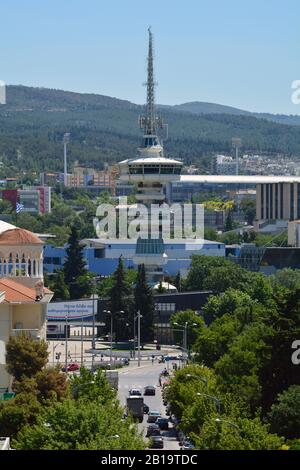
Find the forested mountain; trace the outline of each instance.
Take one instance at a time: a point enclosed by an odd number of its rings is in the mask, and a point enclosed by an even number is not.
[[[236,115],[251,116],[260,119],[265,119],[269,121],[283,124],[294,125],[300,125],[300,115],[285,115],[281,114],[261,113],[257,113],[251,112],[228,106],[213,103],[199,102],[190,102],[182,104],[173,106],[171,108],[177,111],[183,111],[195,114],[227,114]]]
[[[143,111],[143,107],[118,99],[100,95],[75,93],[43,88],[35,88],[20,86],[7,86],[7,104],[0,107],[0,177],[13,176],[18,170],[63,170],[63,158],[62,137],[65,132],[71,132],[71,141],[68,148],[69,165],[77,159],[84,164],[93,165],[101,169],[104,162],[116,162],[128,157],[136,155],[136,149],[140,142],[141,136],[138,126],[138,117]],[[186,163],[193,162],[200,163],[202,171],[210,170],[210,157],[213,152],[230,152],[232,135],[242,137],[245,151],[276,153],[285,153],[296,156],[300,154],[300,134],[298,126],[284,125],[255,117],[250,114],[240,115],[233,111],[229,115],[227,111],[220,114],[215,107],[212,114],[206,109],[206,114],[198,114],[176,107],[163,107],[160,111],[169,126],[169,136],[165,144],[165,150],[167,155],[183,159]]]

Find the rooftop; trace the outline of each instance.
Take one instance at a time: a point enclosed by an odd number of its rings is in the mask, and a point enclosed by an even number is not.
[[[0,220],[0,234],[1,234],[6,231],[12,229],[16,228],[15,226],[4,221]]]
[[[120,162],[120,164],[126,164],[124,163],[131,164],[177,164],[182,165],[184,164],[180,161],[173,159],[162,157],[149,157],[141,158],[143,157],[138,157],[138,158],[123,160],[125,161]]]
[[[228,184],[232,183],[239,184],[251,184],[278,183],[287,183],[296,182],[300,183],[300,176],[274,176],[252,175],[181,175],[179,182],[182,183],[205,183]]]
[[[19,282],[8,278],[2,278],[0,281],[0,292],[5,292],[5,297],[4,302],[8,303],[15,302],[34,302],[36,298],[36,289],[25,286]],[[49,289],[44,288],[44,293],[47,294],[53,293]]]
[[[27,230],[19,228],[13,228],[7,230],[0,233],[0,245],[40,245],[44,243],[33,233]]]

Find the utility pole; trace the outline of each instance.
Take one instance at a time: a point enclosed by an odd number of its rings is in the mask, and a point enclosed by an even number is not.
[[[70,133],[65,133],[63,138],[64,150],[64,185],[66,188],[67,184],[67,144],[69,143],[70,139]]]
[[[82,313],[81,322],[81,366],[83,366],[83,315]]]
[[[112,312],[108,312],[111,314],[111,322],[110,339],[110,363],[112,363],[112,356],[113,340],[113,317]]]
[[[67,313],[65,320],[66,320],[65,323],[65,371],[67,374],[68,357],[68,315]]]
[[[139,309],[137,313],[138,317],[138,368],[140,365],[140,359],[141,361],[140,354],[140,332],[141,334],[140,329],[140,322],[141,314],[140,316],[140,311]]]
[[[232,139],[232,146],[235,150],[236,169],[236,175],[239,175],[239,149],[242,145],[242,140],[239,138],[235,137],[233,138]]]

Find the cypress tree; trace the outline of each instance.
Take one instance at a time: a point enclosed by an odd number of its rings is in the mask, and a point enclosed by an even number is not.
[[[174,284],[177,289],[178,292],[182,291],[181,290],[181,277],[180,272],[179,270],[176,276]]]
[[[138,276],[137,281],[134,292],[135,308],[135,314],[139,311],[142,316],[141,321],[141,343],[152,342],[154,337],[154,301],[151,288],[147,285],[146,281],[145,268],[143,264],[138,267]]]
[[[233,230],[234,227],[233,222],[232,212],[230,209],[226,218],[225,227],[225,231],[229,231]]]
[[[131,295],[131,290],[125,278],[125,273],[124,264],[122,259],[120,256],[117,268],[113,275],[113,284],[110,290],[109,297],[110,298],[109,303],[111,314],[113,317],[113,331],[115,334],[116,341],[127,340],[129,336],[129,322],[130,324],[129,315],[131,304],[130,293]],[[110,325],[111,318],[110,316],[106,318],[106,326]]]
[[[65,282],[69,290],[70,295],[70,299],[78,299],[82,297],[90,294],[91,288],[88,278],[88,273],[86,268],[86,264],[83,253],[83,248],[80,244],[79,234],[74,224],[71,228],[71,232],[68,241],[67,253],[67,257],[64,266],[64,276]]]

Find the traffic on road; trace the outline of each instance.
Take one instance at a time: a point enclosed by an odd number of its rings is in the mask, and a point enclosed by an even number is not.
[[[150,364],[139,367],[133,367],[119,372],[119,398],[125,409],[125,416],[131,414],[139,423],[138,425],[139,429],[147,440],[149,449],[163,449],[167,450],[192,449],[194,444],[178,429],[178,423],[175,416],[170,416],[170,407],[166,400],[164,391],[166,391],[170,378],[170,373],[167,368],[162,368],[161,363]],[[172,360],[178,361],[178,357],[172,356]]]

